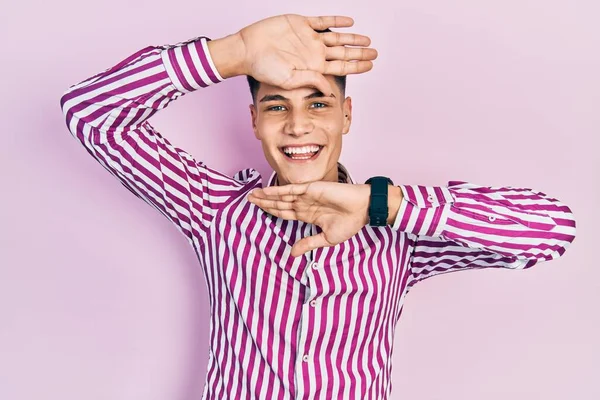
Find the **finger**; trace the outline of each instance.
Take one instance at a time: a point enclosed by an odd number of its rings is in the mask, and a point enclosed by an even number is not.
[[[327,46],[342,46],[346,45],[355,46],[369,46],[371,43],[371,39],[367,36],[356,34],[336,32],[324,32],[320,33],[323,43]]]
[[[274,200],[278,200],[288,202],[292,202],[298,199],[298,195],[287,194],[283,195],[271,195],[264,193],[264,191],[260,191],[254,190],[248,195],[248,199],[250,199],[250,197],[255,198]]]
[[[268,196],[295,195],[300,195],[305,193],[308,187],[308,184],[286,184],[288,185],[276,186],[269,186],[262,189],[263,193]]]
[[[325,94],[335,93],[334,92],[332,85],[321,73],[310,70],[295,70],[292,75],[291,79],[285,82],[282,86],[284,89],[289,90],[304,87],[313,87]]]
[[[289,202],[293,202],[297,200],[299,196],[297,195],[291,194],[293,195],[284,195],[278,196],[278,200]]]
[[[308,22],[311,27],[315,30],[324,30],[328,28],[334,28],[349,27],[353,26],[354,22],[352,18],[344,16],[317,16],[315,17],[307,17]]]
[[[268,200],[277,200],[285,202],[293,202],[298,199],[298,195],[268,195],[264,194],[262,198]]]
[[[341,76],[351,74],[357,74],[367,72],[373,68],[373,61],[355,61],[357,62],[336,60],[334,61],[328,61],[326,62],[324,74]]]
[[[280,218],[288,220],[298,220],[298,216],[297,215],[294,211],[288,210],[282,210],[270,208],[264,208],[263,211]]]
[[[293,203],[277,200],[273,200],[257,198],[252,196],[248,199],[253,203],[264,209],[265,208],[271,208],[281,210],[293,210]]]
[[[299,256],[313,250],[317,248],[326,247],[331,245],[325,238],[323,231],[317,235],[307,237],[300,240],[293,245],[291,252],[291,256],[295,257]]]
[[[344,46],[335,46],[333,47],[328,47],[326,50],[326,60],[373,60],[377,58],[378,54],[377,50],[372,48],[355,48]]]

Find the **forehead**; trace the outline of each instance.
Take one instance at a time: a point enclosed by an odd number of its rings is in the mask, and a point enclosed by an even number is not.
[[[316,91],[317,89],[311,86],[306,86],[289,90],[284,89],[280,87],[267,84],[261,82],[256,97],[258,101],[266,95],[275,95],[277,94],[285,97],[291,100],[300,100]],[[338,100],[340,99],[341,93],[340,89],[333,75],[324,75],[325,77],[330,83],[334,90],[334,94]]]

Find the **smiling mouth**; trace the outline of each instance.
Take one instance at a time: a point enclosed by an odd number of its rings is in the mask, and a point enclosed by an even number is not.
[[[278,148],[281,152],[287,159],[295,161],[303,161],[312,160],[316,158],[320,153],[324,146],[319,145],[314,147],[311,149],[305,149],[301,150],[295,149],[287,149],[287,151],[284,151],[285,147]]]

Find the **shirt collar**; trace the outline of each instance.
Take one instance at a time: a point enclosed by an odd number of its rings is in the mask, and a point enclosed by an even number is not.
[[[353,184],[356,182],[355,181],[352,176],[349,172],[346,167],[345,167],[339,162],[337,163],[338,167],[338,182],[341,183],[346,183]],[[277,172],[273,171],[269,179],[267,187],[268,186],[272,186],[275,184],[277,177]]]

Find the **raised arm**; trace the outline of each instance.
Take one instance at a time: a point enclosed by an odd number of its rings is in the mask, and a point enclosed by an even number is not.
[[[141,49],[107,70],[70,87],[64,94],[60,101],[67,125],[73,136],[82,143],[90,155],[94,158],[134,194],[155,208],[176,225],[192,244],[207,228],[215,211],[243,186],[242,176],[230,177],[208,167],[181,149],[174,146],[155,129],[148,120],[153,115],[184,94],[220,82],[225,78],[219,72],[221,67],[213,62],[209,48],[210,39],[202,36],[173,45],[149,46]],[[247,170],[244,179],[256,172]]]
[[[360,59],[355,63],[344,61],[343,54],[337,56],[328,50],[347,44],[368,44],[368,38],[349,34],[338,37],[326,34],[316,34],[315,29],[351,26],[353,20],[343,17],[305,17],[293,15],[270,18],[253,24],[230,36],[212,41],[202,36],[172,45],[149,46],[139,50],[112,67],[70,87],[61,97],[60,102],[70,132],[96,160],[134,194],[155,208],[175,224],[194,246],[199,245],[217,211],[259,174],[254,169],[246,169],[231,177],[212,169],[183,150],[174,146],[150,124],[149,118],[175,100],[185,94],[237,75],[251,75],[264,82],[288,88],[307,85],[323,88],[329,83],[321,74],[338,72],[344,63],[353,64],[353,70],[347,68],[347,73],[358,73],[370,68],[370,62]],[[301,46],[316,48],[318,52],[301,52]]]

